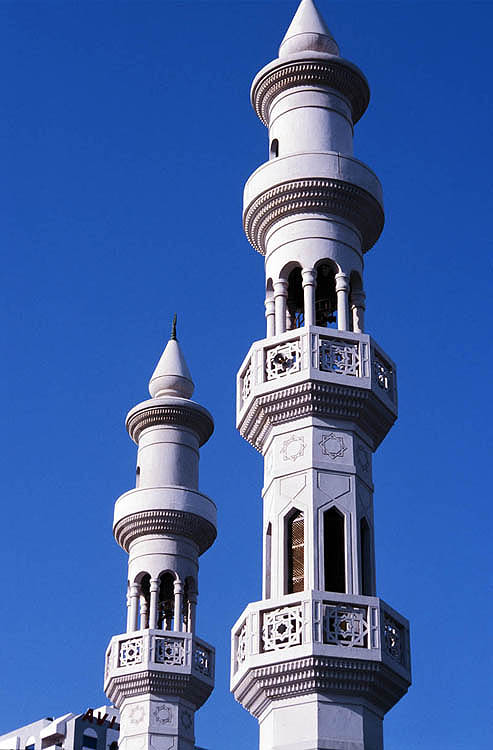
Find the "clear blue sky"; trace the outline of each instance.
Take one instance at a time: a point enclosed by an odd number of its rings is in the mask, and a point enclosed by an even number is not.
[[[124,628],[126,557],[110,534],[114,499],[133,485],[136,453],[123,427],[126,410],[146,397],[147,382],[167,338],[172,312],[179,312],[179,336],[197,385],[196,396],[216,417],[216,434],[202,451],[201,486],[219,505],[219,538],[201,564],[198,632],[217,647],[216,692],[197,716],[197,742],[211,750],[252,750],[257,745],[257,724],[228,694],[229,629],[248,601],[260,598],[261,458],[234,431],[235,374],[252,340],[264,337],[262,259],[249,247],[240,226],[243,181],[267,156],[267,135],[249,105],[249,83],[258,69],[272,59],[298,2],[249,2],[5,2],[0,3],[0,145],[2,166],[0,184],[2,407],[1,594],[0,733],[33,720],[102,704],[103,656],[108,639]],[[372,89],[371,107],[356,129],[355,154],[375,170],[384,185],[387,221],[382,238],[366,258],[367,329],[398,363],[400,418],[374,459],[378,593],[411,620],[414,686],[384,721],[387,750],[485,750],[492,746],[487,714],[491,701],[491,409],[491,140],[491,2],[318,2],[344,55],[364,69]]]

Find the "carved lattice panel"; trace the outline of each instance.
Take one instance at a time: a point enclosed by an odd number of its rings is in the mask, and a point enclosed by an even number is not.
[[[358,343],[354,343],[337,339],[331,340],[321,340],[319,348],[319,364],[320,370],[337,374],[360,377],[360,362],[359,347]]]
[[[266,350],[266,362],[265,364],[267,380],[272,380],[301,370],[301,352],[300,339],[277,346],[270,349]]]
[[[324,639],[326,643],[341,646],[362,647],[366,647],[369,629],[368,624],[366,608],[349,606],[348,605],[326,605],[325,610]]]
[[[241,382],[241,392],[242,402],[245,402],[251,394],[252,376],[252,369],[250,363],[242,375]]]
[[[142,663],[143,653],[143,638],[135,638],[123,641],[119,643],[118,664],[119,667],[130,666],[136,664]]]
[[[155,662],[167,665],[176,666],[180,666],[185,664],[185,643],[183,638],[166,637],[168,638],[155,638]]]
[[[301,605],[295,605],[263,613],[262,638],[263,651],[277,650],[301,644],[303,641],[303,614]]]
[[[378,354],[374,353],[373,361],[372,363],[375,380],[379,388],[389,395],[390,398],[394,399],[394,375],[392,367]]]
[[[403,639],[401,626],[392,618],[386,613],[384,613],[382,626],[383,632],[382,644],[385,651],[394,659],[399,663],[403,663],[404,659]]]
[[[209,650],[197,645],[196,645],[194,650],[193,659],[193,664],[195,669],[203,675],[208,677],[212,677],[212,667],[211,654]]]
[[[237,638],[237,645],[236,656],[237,662],[239,666],[245,661],[247,653],[247,637],[246,622],[245,622],[239,632]]]

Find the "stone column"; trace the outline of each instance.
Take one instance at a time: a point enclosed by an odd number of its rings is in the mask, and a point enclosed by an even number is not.
[[[274,284],[275,316],[275,334],[277,335],[285,332],[286,328],[287,302],[288,281],[281,279]]]
[[[353,292],[351,296],[351,303],[353,326],[353,331],[359,333],[364,333],[364,316],[366,295],[362,290],[357,292]]]
[[[140,592],[140,588],[137,583],[130,586],[129,601],[128,622],[128,626],[127,631],[134,631],[138,630],[138,604]]]
[[[339,273],[335,275],[337,299],[337,317],[338,329],[345,331],[349,329],[349,310],[348,297],[350,285],[349,278],[345,273]]]
[[[302,270],[304,297],[304,322],[305,326],[314,325],[315,319],[315,270],[306,268]]]
[[[155,629],[157,625],[157,619],[158,595],[160,584],[159,579],[151,579],[150,584],[150,600],[149,623],[149,629]]]
[[[266,334],[267,338],[275,335],[275,303],[272,295],[267,297],[265,301],[265,313],[266,317],[267,329]]]
[[[183,605],[183,584],[180,580],[176,580],[174,583],[174,631],[179,633],[182,629]]]
[[[147,601],[144,595],[141,593],[140,600],[140,629],[145,629],[149,627],[149,609]]]

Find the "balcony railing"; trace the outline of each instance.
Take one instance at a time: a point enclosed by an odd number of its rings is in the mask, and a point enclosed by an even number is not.
[[[397,404],[395,365],[368,335],[315,327],[288,331],[275,337],[254,343],[240,371],[238,383],[238,404],[240,415],[253,395],[261,395],[272,381],[281,381],[289,376],[289,381],[295,383],[311,377],[347,385],[357,385],[371,389],[394,410]]]
[[[306,648],[319,643],[323,648],[316,653],[357,658],[382,659],[404,670],[409,670],[409,631],[407,621],[378,598],[319,592],[308,592],[304,595],[284,597],[284,603],[265,600],[249,606],[233,631],[233,674],[238,673],[250,665],[257,666],[271,661],[274,655],[279,659],[296,657],[293,649],[303,656],[307,653]]]
[[[212,681],[214,677],[214,649],[191,634],[158,630],[145,630],[115,636],[111,641],[106,653],[105,681],[114,676],[125,673],[150,669],[160,671],[192,673]]]

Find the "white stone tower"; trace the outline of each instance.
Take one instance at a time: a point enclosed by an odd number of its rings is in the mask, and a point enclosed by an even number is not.
[[[213,688],[214,668],[214,649],[195,636],[198,569],[198,557],[213,544],[216,534],[216,507],[210,499],[198,491],[199,449],[213,432],[213,419],[206,409],[191,400],[194,385],[176,337],[176,320],[172,335],[149,383],[151,399],[137,405],[127,415],[126,426],[130,436],[138,445],[136,488],[122,495],[115,504],[114,535],[117,542],[129,555],[126,633],[113,637],[106,652],[105,691],[108,697],[120,710],[120,750],[194,750],[194,713],[206,700]]]
[[[340,56],[338,47],[312,0],[303,0],[279,49],[279,57],[260,71],[252,84],[251,99],[256,112],[269,131],[269,158],[247,181],[244,196],[244,228],[251,245],[265,257],[267,335],[253,344],[238,373],[237,424],[241,435],[264,455],[263,601],[249,604],[232,630],[232,689],[237,700],[260,721],[260,750],[382,750],[384,714],[403,696],[410,683],[409,622],[376,596],[371,456],[394,423],[397,413],[396,370],[393,362],[364,330],[363,255],[376,243],[384,224],[381,185],[373,172],[353,155],[353,127],[368,106],[369,87],[360,69]]]

